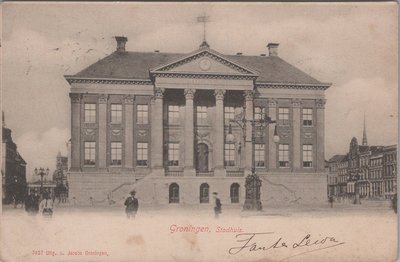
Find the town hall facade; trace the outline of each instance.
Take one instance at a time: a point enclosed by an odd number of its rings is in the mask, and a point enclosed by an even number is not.
[[[70,85],[71,113],[71,165],[68,175],[70,200],[77,204],[100,203],[121,203],[131,189],[135,189],[140,202],[145,205],[203,205],[212,204],[211,194],[217,191],[223,204],[242,205],[245,199],[245,177],[250,174],[253,164],[262,182],[261,198],[263,205],[289,203],[310,203],[326,201],[326,174],[324,170],[324,125],[325,91],[331,84],[320,82],[281,59],[278,55],[278,44],[268,44],[269,55],[251,56],[221,54],[214,50],[204,41],[198,49],[188,54],[153,52],[131,52],[126,50],[127,37],[116,37],[118,47],[115,52],[73,76],[64,76]],[[263,128],[254,125],[254,138],[252,142],[252,127],[249,121],[241,125],[240,119],[254,120],[267,118],[277,121]],[[274,141],[275,128],[280,142]],[[233,135],[233,140],[227,140],[228,133]]]

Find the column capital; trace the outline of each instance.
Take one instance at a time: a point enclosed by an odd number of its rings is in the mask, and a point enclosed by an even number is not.
[[[324,109],[325,107],[326,99],[319,99],[317,100],[316,101],[316,107],[319,109]]]
[[[271,98],[269,99],[268,100],[268,107],[276,107],[277,105],[277,99]]]
[[[80,103],[82,98],[82,95],[80,94],[74,93],[70,93],[69,95],[72,103]]]
[[[165,89],[157,87],[154,90],[154,95],[155,93],[154,98],[157,99],[163,99]]]
[[[124,103],[127,104],[133,104],[134,102],[134,96],[132,95],[128,95],[124,96]]]
[[[302,103],[302,100],[297,98],[296,99],[292,99],[292,107],[297,108],[301,107]]]
[[[225,92],[226,94],[226,90],[221,89],[217,89],[214,91],[214,95],[217,101],[218,100],[223,100],[224,98]]]
[[[100,104],[104,104],[107,103],[108,97],[108,95],[104,94],[100,94],[98,97],[98,101]]]
[[[252,101],[254,97],[255,92],[253,91],[255,90],[245,90],[244,92],[245,100],[248,101]]]
[[[193,100],[194,98],[194,97],[196,90],[194,89],[184,89],[184,93],[186,100],[190,100],[188,99]]]

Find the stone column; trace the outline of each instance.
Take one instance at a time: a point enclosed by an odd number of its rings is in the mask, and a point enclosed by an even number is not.
[[[194,167],[194,116],[193,103],[195,91],[194,89],[184,89],[184,93],[186,101],[185,108],[185,123],[184,136],[185,150],[184,175],[191,176],[195,176],[196,174]]]
[[[125,168],[132,170],[133,168],[133,150],[134,146],[133,131],[133,109],[134,97],[130,95],[128,95],[124,97],[124,116],[125,120],[124,131],[124,150],[125,154],[124,158]]]
[[[101,169],[105,169],[107,166],[107,105],[108,95],[102,94],[100,94],[98,98],[98,159],[97,157],[98,163],[98,168]]]
[[[269,127],[268,144],[269,146],[268,155],[269,163],[268,161],[269,166],[269,170],[275,170],[277,167],[277,145],[273,140],[274,133],[275,127],[278,123],[274,124],[270,124]],[[277,109],[277,101],[274,99],[269,99],[268,102],[268,116],[272,119],[270,120],[274,120],[278,121],[276,117]]]
[[[316,157],[316,170],[320,172],[324,172],[325,150],[325,141],[324,137],[325,131],[324,125],[325,127],[325,115],[324,111],[326,100],[324,99],[320,99],[316,101],[316,123],[317,128]]]
[[[81,100],[82,102],[81,94],[76,94],[72,93],[70,94],[71,104],[71,161],[70,166],[71,164],[70,171],[78,171],[81,169],[81,165],[80,161],[81,157],[80,155],[81,149]]]
[[[163,150],[164,152],[163,143],[163,97],[164,89],[159,88],[155,88],[155,94],[153,98],[153,109],[151,113],[152,117],[151,128],[151,165],[153,173],[157,175],[164,175],[163,160]]]
[[[252,90],[249,90],[245,91],[245,119],[248,121],[244,124],[246,125],[245,133],[246,131],[245,152],[245,167],[244,165],[246,175],[247,175],[251,174],[251,170],[253,165],[253,151],[252,130],[252,125],[251,120],[253,120],[253,103],[254,91]]]
[[[225,172],[224,165],[224,145],[225,141],[224,134],[224,100],[225,90],[215,90],[214,95],[216,100],[215,131],[214,151],[215,163],[214,161],[215,167],[215,176],[224,176]]]
[[[292,155],[293,163],[293,167],[292,165],[293,170],[297,170],[301,168],[301,157],[302,151],[300,138],[301,134],[301,122],[300,124],[301,118],[301,111],[300,113],[301,107],[301,100],[299,99],[292,99],[293,119],[293,157]]]

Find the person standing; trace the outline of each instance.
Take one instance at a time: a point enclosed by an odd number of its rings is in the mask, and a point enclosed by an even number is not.
[[[51,217],[53,213],[53,201],[46,192],[44,195],[44,199],[41,202],[39,206],[39,210],[42,215],[47,217]]]
[[[332,209],[333,207],[333,205],[334,199],[332,195],[329,196],[329,202]]]
[[[217,219],[222,212],[222,205],[220,199],[218,198],[218,194],[219,193],[215,192],[212,194],[214,195],[215,203],[214,211],[215,215],[215,219],[216,217]]]
[[[393,196],[392,201],[392,207],[395,213],[397,214],[397,193]]]
[[[30,206],[30,210],[32,214],[36,215],[39,211],[39,196],[36,190],[32,196],[31,194]]]
[[[31,213],[32,205],[32,195],[31,193],[27,193],[25,197],[25,210],[27,213]]]
[[[133,218],[135,218],[139,206],[137,197],[136,199],[135,196],[136,192],[137,191],[133,190],[130,192],[130,196],[126,199],[124,204],[126,207],[125,211],[128,219]]]

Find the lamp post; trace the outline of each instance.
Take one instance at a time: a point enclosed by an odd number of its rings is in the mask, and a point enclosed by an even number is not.
[[[276,124],[276,121],[271,119],[268,115],[262,114],[263,118],[257,119],[246,119],[243,113],[241,119],[236,119],[230,120],[230,123],[236,123],[242,130],[243,136],[244,146],[246,146],[246,129],[247,123],[250,123],[252,127],[251,137],[251,141],[253,149],[251,155],[252,159],[251,174],[246,177],[245,187],[246,189],[246,197],[243,209],[246,210],[255,210],[262,211],[262,206],[260,198],[260,189],[262,184],[261,180],[256,173],[255,151],[254,148],[256,140],[255,131],[256,127],[260,128],[261,132],[265,128],[271,124]],[[232,128],[231,124],[230,124],[228,133],[226,137],[226,143],[233,143],[235,139],[232,133]],[[279,143],[280,139],[277,133],[277,126],[275,125],[273,141],[276,143]]]
[[[34,171],[35,175],[39,175],[41,179],[40,194],[42,198],[43,196],[43,176],[48,175],[49,173],[49,169],[48,167],[45,171],[45,169],[41,167],[39,169],[35,168]]]

